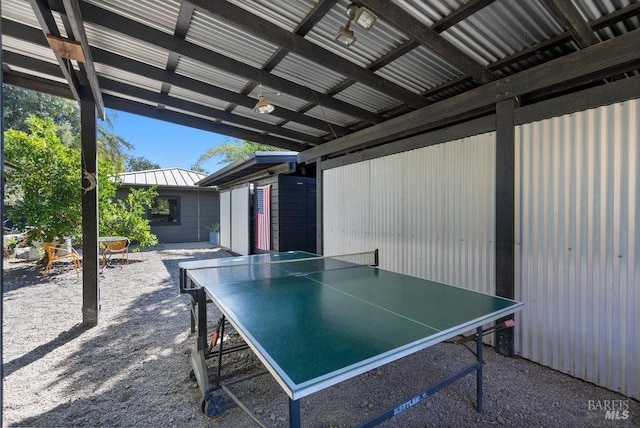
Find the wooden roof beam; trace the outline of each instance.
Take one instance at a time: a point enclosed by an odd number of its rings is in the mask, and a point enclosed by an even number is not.
[[[542,2],[548,10],[572,35],[579,47],[583,49],[600,42],[599,38],[596,35],[591,29],[588,23],[584,20],[579,11],[571,1],[561,0],[543,0]]]
[[[362,4],[371,10],[384,20],[401,29],[408,35],[449,61],[460,70],[485,84],[498,78],[490,70],[465,53],[434,31],[393,3],[386,0],[359,0]]]
[[[81,14],[79,8],[78,0],[62,0],[67,16],[69,20],[75,39],[80,42],[84,56],[84,71],[88,80],[96,107],[97,115],[100,119],[105,120],[106,114],[102,95],[92,57]]]
[[[357,80],[361,83],[385,94],[395,99],[400,100],[413,107],[423,107],[427,102],[419,95],[378,75],[360,66],[309,41],[297,34],[290,32],[247,11],[225,0],[188,0],[199,9],[211,15],[219,17],[251,33],[262,37],[274,44],[302,56],[343,75]]]
[[[62,37],[46,0],[28,0],[40,25],[44,36],[51,35],[55,37],[62,38]],[[80,101],[80,84],[73,67],[70,67],[70,60],[66,60],[60,56],[56,55],[57,60],[61,71],[68,83],[74,99],[79,103]]]

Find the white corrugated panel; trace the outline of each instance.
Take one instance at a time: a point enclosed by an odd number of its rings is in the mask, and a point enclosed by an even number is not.
[[[355,83],[337,94],[336,94],[335,98],[339,99],[352,104],[369,111],[376,112],[387,109],[398,103],[398,100],[383,93],[360,83]]]
[[[97,73],[102,76],[109,78],[113,80],[131,85],[141,87],[156,92],[160,92],[162,86],[162,82],[148,78],[148,77],[133,73],[128,72],[115,67],[110,66],[98,63],[94,64]]]
[[[323,245],[326,255],[380,249],[381,268],[448,283],[492,294],[494,287],[494,181],[495,133],[491,133],[323,171],[324,222]]]
[[[225,248],[231,248],[231,190],[224,190],[220,192],[220,245]]]
[[[29,2],[22,0],[2,0],[2,17],[36,28],[41,28],[38,21]]]
[[[84,26],[90,45],[134,60],[140,62],[159,68],[164,69],[167,63],[169,55],[168,51],[155,46],[132,37],[106,29],[104,27],[90,23],[85,23]]]
[[[419,46],[406,54],[400,57],[376,72],[377,74],[397,84],[415,92],[419,93],[448,81],[453,80],[461,74],[456,68],[449,64],[440,56],[423,46]]]
[[[203,93],[189,90],[176,86],[171,86],[169,94],[173,97],[187,101],[197,103],[220,110],[224,110],[228,107],[229,103],[215,98],[210,97]]]
[[[279,47],[259,37],[242,30],[236,26],[221,19],[216,18],[207,13],[201,12],[196,9],[193,14],[191,23],[185,39],[189,42],[196,44],[256,68],[261,68],[271,57],[277,51]]]
[[[292,33],[316,5],[317,0],[297,0],[293,2],[289,0],[229,0],[229,2],[237,5],[261,18],[271,22]]]
[[[134,1],[128,0],[85,0],[87,3],[91,3],[99,7],[124,16],[131,19],[169,34],[173,35],[178,17],[180,6],[180,2],[175,0],[138,0]]]
[[[249,81],[234,74],[226,72],[199,61],[182,56],[179,61],[175,73],[225,89],[235,92],[240,92],[246,85]]]
[[[250,251],[249,240],[250,227],[249,210],[249,187],[248,184],[241,187],[232,189],[231,194],[231,243],[230,250],[241,255],[248,255]]]
[[[516,130],[519,167],[517,171],[516,195],[520,203],[517,214],[519,261],[517,276],[520,286],[517,297],[526,303],[518,324],[519,352],[526,358],[635,398],[640,398],[640,299],[640,219],[637,214],[640,210],[640,131],[640,100],[626,102],[520,126]]]
[[[272,71],[273,74],[307,87],[316,91],[324,93],[346,79],[345,76],[319,64],[294,53],[289,53]]]

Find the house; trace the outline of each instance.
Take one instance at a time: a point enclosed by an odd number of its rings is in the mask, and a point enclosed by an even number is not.
[[[204,188],[196,186],[195,183],[205,178],[206,174],[178,168],[161,169],[130,172],[119,174],[121,182],[116,194],[118,198],[125,198],[130,189],[157,186],[158,197],[152,207],[148,209],[147,216],[150,220],[152,232],[157,236],[160,243],[191,242],[208,241],[208,235],[207,226],[219,221],[219,194],[216,188]]]

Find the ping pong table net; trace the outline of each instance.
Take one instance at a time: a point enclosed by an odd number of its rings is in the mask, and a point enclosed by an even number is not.
[[[190,269],[192,279],[196,278],[201,279],[194,282],[215,284],[242,282],[271,278],[291,276],[301,276],[325,271],[378,265],[378,250],[373,251],[327,256],[314,256],[291,259],[261,260],[253,262],[243,262]],[[191,282],[190,287],[198,288],[198,285]]]

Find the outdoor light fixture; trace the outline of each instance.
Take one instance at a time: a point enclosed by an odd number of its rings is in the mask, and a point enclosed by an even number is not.
[[[253,109],[254,112],[262,114],[267,114],[273,112],[275,108],[275,106],[265,99],[261,83],[260,85],[260,89],[258,97],[258,101]]]
[[[352,21],[354,21],[361,27],[368,30],[375,24],[377,17],[373,12],[366,8],[357,6],[355,3],[351,3],[346,9],[346,13],[348,20],[344,26],[340,27],[334,39],[335,41],[348,47],[356,41],[356,38],[353,31],[349,28]]]
[[[258,101],[253,109],[256,112],[262,114],[267,114],[273,112],[275,108],[273,104],[266,100],[262,94],[260,94],[259,97]]]
[[[359,26],[367,30],[368,30],[376,23],[377,17],[373,12],[368,9],[364,7],[357,7],[356,5],[353,19]],[[347,13],[349,13],[349,9],[347,9]]]
[[[340,28],[337,33],[334,39],[335,41],[344,45],[349,46],[355,42],[356,38],[352,30],[349,29],[349,25],[351,21],[351,18],[348,23]]]

